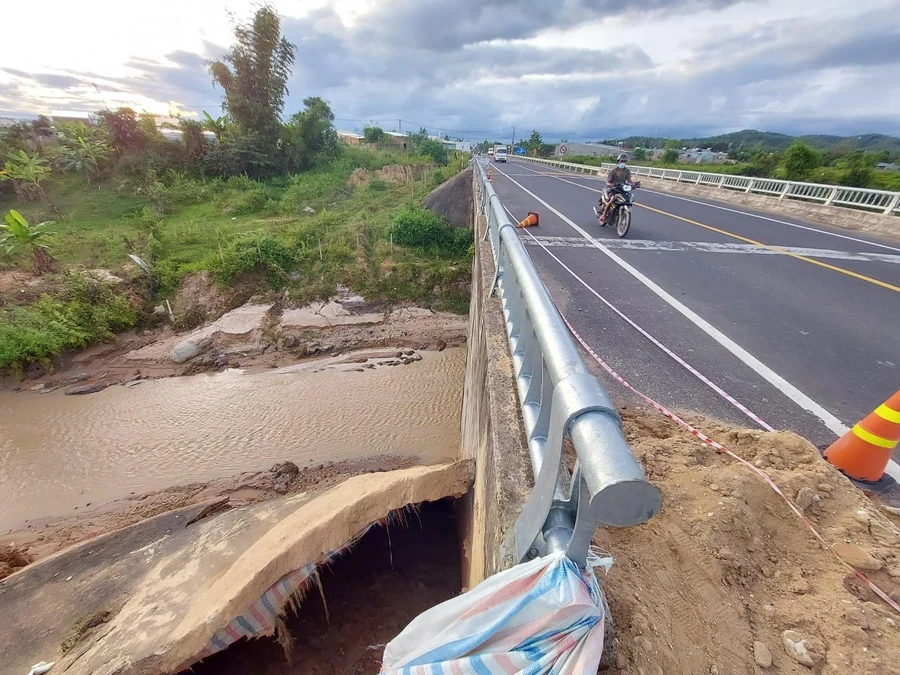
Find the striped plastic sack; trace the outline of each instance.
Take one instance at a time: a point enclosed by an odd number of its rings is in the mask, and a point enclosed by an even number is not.
[[[492,576],[468,592],[434,607],[414,619],[385,649],[381,675],[542,675],[581,675],[598,672],[604,641],[604,606],[599,586],[592,570],[583,572],[562,553],[532,560]]]

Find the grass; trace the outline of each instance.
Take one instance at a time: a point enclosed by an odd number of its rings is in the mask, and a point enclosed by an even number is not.
[[[210,270],[222,285],[253,284],[261,290],[284,290],[292,302],[303,303],[329,294],[341,282],[374,301],[414,301],[428,307],[467,312],[471,233],[455,230],[419,206],[426,192],[453,175],[449,168],[431,168],[411,183],[376,180],[355,187],[348,182],[355,169],[377,170],[389,164],[425,165],[428,160],[406,154],[374,152],[351,148],[327,168],[261,183],[242,176],[225,180],[199,178],[172,173],[151,181],[109,180],[89,188],[80,176],[55,174],[45,187],[53,207],[37,202],[24,202],[0,194],[0,211],[16,208],[32,221],[56,220],[52,252],[61,269],[121,269],[130,264],[129,252],[154,265],[157,278],[151,301],[172,297],[183,277],[194,272]],[[31,306],[0,309],[0,371],[21,370],[34,362],[47,366],[55,355],[107,338],[115,331],[129,327],[139,318],[105,296],[96,316],[83,315],[83,299],[70,284],[60,297],[46,297]],[[0,270],[26,267],[27,260],[0,257]]]

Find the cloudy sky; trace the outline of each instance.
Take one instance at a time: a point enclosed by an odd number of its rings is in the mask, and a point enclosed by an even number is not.
[[[329,101],[343,130],[379,122],[385,129],[423,125],[457,136],[491,138],[538,129],[548,138],[613,138],[633,134],[695,136],[752,128],[791,133],[900,133],[900,0],[521,0],[276,0],[272,3],[283,16],[283,32],[298,49],[285,113],[296,112],[305,96],[318,95]],[[5,3],[2,13],[6,27],[0,52],[0,116],[92,110],[123,105],[158,113],[219,114],[220,92],[212,87],[205,62],[225,52],[232,32],[229,14],[246,19],[253,12],[254,0],[155,0],[151,3],[94,0],[87,4],[61,0],[44,0],[39,20],[27,2]]]

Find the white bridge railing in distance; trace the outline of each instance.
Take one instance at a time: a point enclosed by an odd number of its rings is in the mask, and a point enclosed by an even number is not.
[[[865,210],[886,215],[900,216],[900,192],[763,178],[704,172],[686,169],[668,169],[630,165],[632,172],[639,176],[744,192],[775,197],[781,200],[788,199],[805,201],[830,206]],[[603,164],[599,167],[539,158],[517,157],[532,162],[569,169],[581,173],[600,175],[612,169],[614,164]]]

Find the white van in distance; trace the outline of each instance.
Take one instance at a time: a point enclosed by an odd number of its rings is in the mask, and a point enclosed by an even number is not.
[[[499,147],[494,149],[494,161],[506,163],[507,161],[507,148],[503,147]]]

